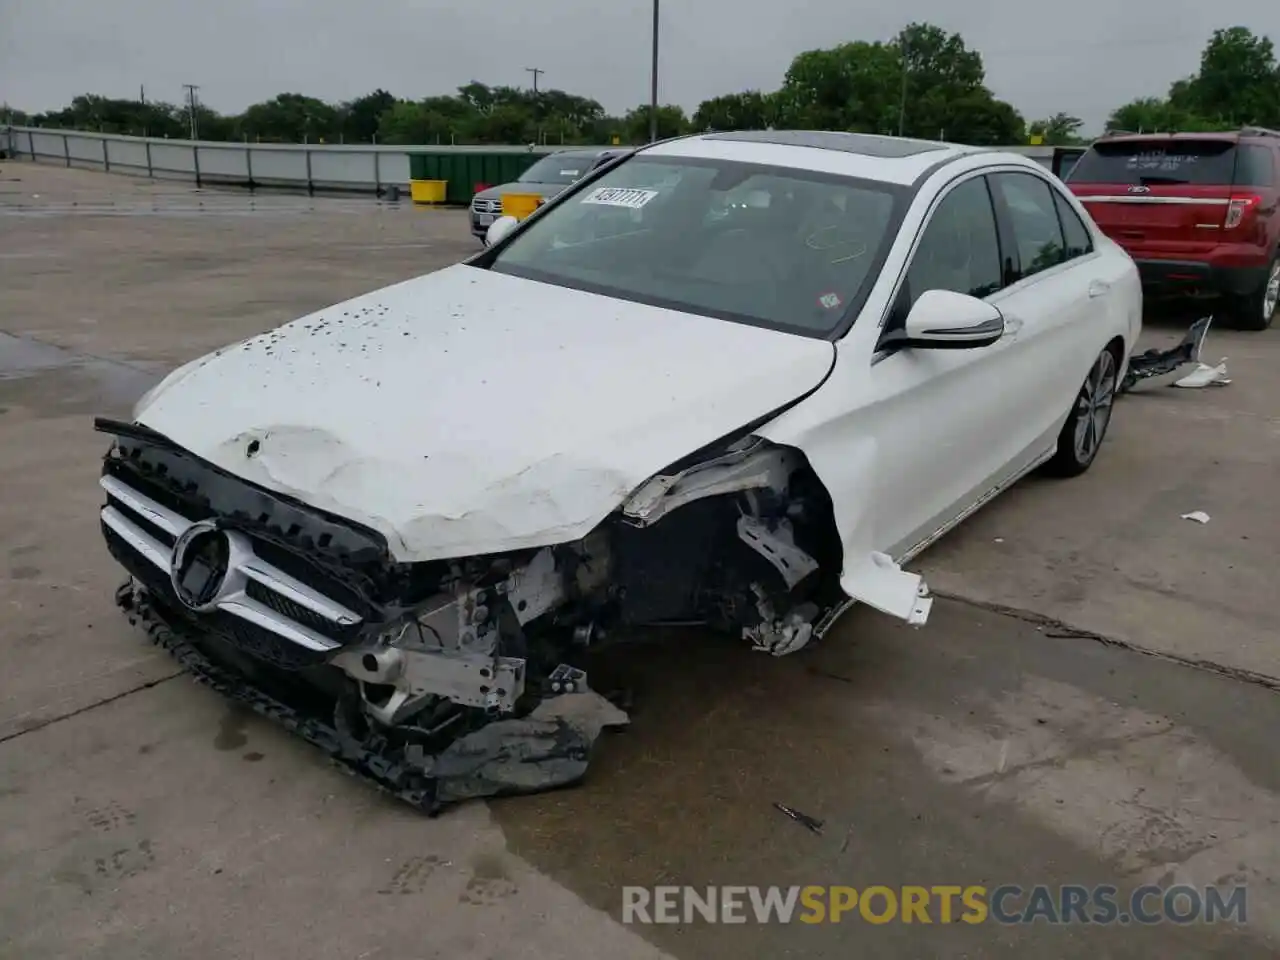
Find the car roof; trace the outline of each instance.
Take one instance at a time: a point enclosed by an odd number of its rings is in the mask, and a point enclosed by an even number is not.
[[[594,158],[611,151],[607,149],[571,149],[557,150],[546,155],[546,157],[571,157]]]
[[[983,151],[978,148],[937,141],[829,131],[779,130],[703,134],[660,142],[644,149],[643,153],[650,156],[733,160],[859,177],[906,185],[914,183],[921,175],[952,159]]]
[[[1155,141],[1212,141],[1239,142],[1242,138],[1241,132],[1229,132],[1215,131],[1213,132],[1174,132],[1135,134],[1119,134],[1100,138],[1091,145],[1095,146],[1119,143],[1139,143]]]

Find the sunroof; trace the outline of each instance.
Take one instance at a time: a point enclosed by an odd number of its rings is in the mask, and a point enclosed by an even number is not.
[[[777,130],[773,131],[743,131],[708,134],[706,139],[775,144],[816,148],[886,158],[900,158],[947,149],[945,144],[929,141],[864,134],[827,131]]]

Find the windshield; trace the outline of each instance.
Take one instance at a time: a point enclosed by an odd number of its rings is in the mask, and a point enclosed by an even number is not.
[[[905,190],[894,185],[802,171],[722,161],[639,157],[624,163],[541,214],[494,259],[490,270],[655,305],[816,336],[827,336],[861,305],[895,234]]]
[[[538,161],[521,174],[517,182],[555,184],[571,184],[589,172],[595,160],[594,156],[579,154],[554,154]]]
[[[1178,140],[1126,141],[1094,144],[1076,163],[1069,176],[1070,182],[1152,186],[1167,184],[1232,185],[1235,165],[1235,144],[1228,140]]]

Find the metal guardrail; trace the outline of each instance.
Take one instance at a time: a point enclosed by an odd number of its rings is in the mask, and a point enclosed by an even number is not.
[[[406,189],[410,179],[410,153],[522,153],[532,149],[527,146],[408,146],[312,144],[274,144],[176,140],[15,126],[0,130],[0,150],[7,146],[9,155],[19,159],[157,178],[191,181],[197,184],[304,188],[310,192],[340,190],[382,193],[389,185]],[[1013,146],[992,148],[1020,152],[1050,167],[1055,148],[1039,146]],[[540,153],[568,149],[610,149],[543,145],[536,148]]]
[[[478,151],[522,153],[531,149],[524,146],[408,146],[309,144],[273,144],[178,140],[12,126],[0,132],[0,147],[17,159],[155,178],[189,181],[197,184],[303,188],[312,191],[344,190],[381,193],[389,186],[407,187],[410,180],[409,154],[423,152],[462,153]],[[562,146],[538,146],[540,152],[555,152]]]

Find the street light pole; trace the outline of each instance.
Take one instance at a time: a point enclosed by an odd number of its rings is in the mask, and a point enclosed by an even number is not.
[[[652,7],[652,52],[651,75],[650,119],[650,142],[655,142],[657,138],[658,120],[658,74],[659,52],[659,0],[653,0]]]
[[[905,115],[907,99],[908,75],[908,60],[907,37],[905,28],[900,35],[899,41],[901,65],[901,90],[898,117],[898,136],[902,138],[904,131]]]

